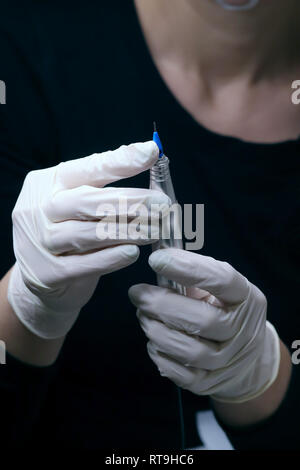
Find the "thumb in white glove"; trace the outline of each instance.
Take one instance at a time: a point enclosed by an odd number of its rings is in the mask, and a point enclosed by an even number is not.
[[[154,252],[149,259],[149,263],[155,271],[166,278],[186,286],[189,292],[198,291],[197,298],[185,297],[169,289],[143,284],[130,287],[129,295],[132,302],[138,308],[137,315],[144,331],[148,338],[148,353],[157,366],[161,374],[169,378],[179,386],[200,395],[209,395],[217,400],[231,402],[244,402],[262,394],[273,383],[277,376],[280,362],[279,338],[274,328],[266,319],[267,301],[261,291],[227,263],[208,257],[176,249],[165,249]]]
[[[19,319],[28,329],[38,336],[45,338],[56,338],[64,336],[71,328],[83,306],[88,302],[94,291],[101,275],[115,271],[130,265],[138,258],[139,252],[137,245],[151,242],[148,237],[138,240],[105,240],[98,237],[97,227],[106,213],[98,209],[108,205],[119,208],[119,198],[126,198],[130,205],[137,208],[142,205],[150,210],[153,204],[168,204],[169,200],[160,192],[146,189],[105,187],[109,183],[135,175],[150,168],[158,157],[158,148],[153,141],[120,147],[116,150],[93,155],[80,159],[65,162],[51,168],[30,172],[27,176],[13,212],[13,237],[16,262],[11,275],[8,290],[8,300]],[[117,213],[117,216],[128,217],[127,213]],[[146,227],[142,226],[140,231],[147,233]],[[123,204],[120,210],[125,210]],[[115,219],[110,223],[115,224]]]

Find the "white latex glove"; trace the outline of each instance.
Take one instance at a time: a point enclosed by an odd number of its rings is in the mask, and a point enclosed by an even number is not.
[[[36,335],[45,338],[56,338],[64,336],[71,328],[81,309],[91,298],[101,275],[115,271],[130,265],[138,258],[139,250],[136,244],[150,243],[149,238],[138,240],[105,240],[97,237],[99,220],[106,215],[105,204],[111,204],[118,209],[120,198],[127,198],[128,207],[134,205],[136,210],[142,204],[149,209],[152,204],[169,204],[169,199],[160,192],[147,189],[103,187],[112,182],[133,176],[150,168],[158,157],[158,148],[153,141],[120,147],[116,150],[92,155],[81,159],[64,162],[54,167],[31,172],[26,176],[23,187],[12,214],[14,247],[16,263],[11,274],[8,291],[8,300],[21,322]],[[147,219],[144,227],[141,223],[141,231],[147,233]],[[122,204],[120,216],[135,215],[122,213]],[[112,217],[111,225],[116,222]]]
[[[179,386],[199,395],[209,395],[218,400],[228,402],[241,402],[249,400],[260,395],[273,383],[277,376],[280,362],[279,338],[274,328],[266,319],[267,301],[262,292],[227,263],[194,253],[176,249],[163,249],[152,253],[149,259],[150,266],[158,273],[187,287],[188,293],[195,298],[181,296],[170,289],[144,284],[132,286],[129,291],[130,299],[138,309],[137,314],[142,327],[149,340],[148,345],[148,353],[158,368],[162,376],[166,376]]]

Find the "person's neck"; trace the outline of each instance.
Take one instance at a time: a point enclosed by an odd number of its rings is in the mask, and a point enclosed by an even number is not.
[[[135,0],[136,8],[140,15],[148,39],[151,43],[151,50],[157,60],[174,60],[179,61],[187,68],[194,67],[198,68],[203,79],[208,83],[231,80],[237,77],[245,76],[249,82],[254,82],[281,70],[286,70],[287,63],[291,66],[295,63],[299,46],[299,35],[297,26],[300,10],[300,0],[263,0],[254,10],[238,12],[226,11],[210,0]]]

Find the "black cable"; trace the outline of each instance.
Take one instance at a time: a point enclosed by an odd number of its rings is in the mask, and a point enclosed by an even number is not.
[[[183,409],[182,392],[180,388],[180,387],[177,386],[178,402],[179,415],[180,425],[181,450],[184,450],[185,448],[185,431],[184,416]]]

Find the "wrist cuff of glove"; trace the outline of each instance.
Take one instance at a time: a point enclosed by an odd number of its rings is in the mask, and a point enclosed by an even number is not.
[[[35,335],[44,339],[56,339],[65,336],[71,328],[80,312],[57,312],[51,311],[44,305],[42,301],[29,290],[24,283],[18,263],[15,263],[11,273],[8,288],[7,299],[17,317],[24,326]]]
[[[266,334],[265,338],[264,349],[262,353],[253,366],[243,378],[244,385],[238,378],[236,385],[236,390],[241,389],[248,390],[247,392],[236,397],[222,397],[222,394],[210,395],[214,400],[227,403],[242,403],[256,398],[264,393],[275,381],[278,375],[281,357],[280,350],[280,339],[273,325],[267,321],[266,324]]]

